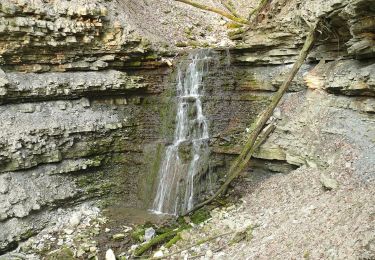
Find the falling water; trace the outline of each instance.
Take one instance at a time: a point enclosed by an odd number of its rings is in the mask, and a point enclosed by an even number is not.
[[[207,165],[209,153],[208,141],[209,137],[207,120],[203,112],[201,100],[203,93],[202,79],[210,59],[208,50],[202,50],[189,56],[190,62],[186,68],[182,63],[178,68],[177,83],[177,106],[176,125],[173,144],[166,148],[165,156],[161,164],[159,171],[159,181],[152,209],[155,212],[177,215],[193,208],[195,199],[194,188],[194,182],[196,175],[203,174],[209,169]]]

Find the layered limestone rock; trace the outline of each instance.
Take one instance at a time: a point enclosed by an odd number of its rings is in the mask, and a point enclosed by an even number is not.
[[[0,252],[15,248],[18,242],[35,234],[48,224],[48,219],[53,219],[58,208],[99,197],[105,202],[105,198],[127,197],[127,204],[135,206],[139,203],[135,176],[144,166],[134,166],[140,163],[139,153],[143,151],[143,144],[149,138],[156,138],[159,126],[151,127],[160,115],[153,98],[148,98],[150,119],[146,117],[140,100],[164,87],[165,69],[150,73],[146,71],[140,75],[135,71],[123,71],[129,68],[156,68],[161,66],[146,40],[129,31],[124,22],[117,21],[116,16],[108,13],[108,4],[100,1],[87,4],[77,1],[1,1],[0,6],[0,107],[1,113],[0,148],[0,213]]]
[[[32,101],[40,101],[82,97],[96,95],[100,95],[109,96],[114,94],[119,95],[123,95],[132,91],[146,88],[146,85],[141,82],[145,80],[140,76],[130,76],[126,74],[128,73],[112,70],[97,72],[78,72],[56,73],[43,73],[43,74],[10,72],[6,74],[3,72],[0,80],[4,83],[0,90],[0,103]],[[89,102],[86,106],[90,106]]]
[[[158,171],[164,148],[173,138],[175,112],[174,103],[175,76],[169,67],[180,46],[231,46],[228,50],[218,49],[216,62],[203,81],[206,95],[202,100],[209,121],[212,155],[209,166],[219,179],[224,177],[233,158],[238,154],[253,121],[268,103],[270,98],[280,85],[296,58],[310,24],[319,16],[326,16],[326,27],[311,54],[294,81],[284,101],[274,115],[278,122],[276,130],[256,154],[257,166],[272,172],[287,172],[297,167],[304,166],[326,169],[346,158],[346,166],[365,182],[373,180],[374,144],[374,85],[373,1],[356,0],[274,1],[257,17],[251,27],[229,33],[235,44],[227,39],[224,20],[217,16],[174,1],[92,1],[88,4],[78,0],[41,1],[3,0],[0,4],[0,185],[0,253],[14,249],[19,242],[35,234],[45,227],[50,219],[57,220],[58,208],[68,207],[88,200],[101,201],[102,207],[120,200],[127,206],[145,207],[153,194],[152,184]],[[235,4],[254,7],[258,1],[244,0]]]
[[[245,80],[242,86],[247,88],[248,96],[256,100],[262,96],[268,97],[282,82],[291,65],[296,59],[309,26],[319,17],[325,18],[319,39],[308,58],[309,62],[302,67],[290,89],[294,94],[288,94],[281,108],[276,110],[274,117],[281,120],[274,134],[254,157],[264,160],[284,161],[295,166],[307,165],[314,167],[326,167],[334,162],[339,153],[321,151],[321,142],[325,142],[324,134],[316,129],[330,128],[338,139],[345,137],[351,139],[350,144],[356,144],[359,153],[370,153],[373,148],[373,140],[367,137],[372,135],[374,106],[373,91],[374,72],[373,45],[370,41],[373,29],[373,10],[367,1],[315,1],[311,2],[289,1],[272,1],[254,21],[255,25],[251,25],[249,30],[242,30],[232,33],[232,38],[237,41],[237,46],[231,52],[233,66],[251,66],[242,76]],[[241,138],[245,138],[246,133],[238,131],[234,123],[233,134],[228,133],[215,143],[214,148],[218,153],[237,154],[241,149]],[[367,167],[359,167],[358,174],[369,177],[369,172],[365,168],[370,166],[375,159],[371,156],[363,155],[363,163]],[[348,124],[347,129],[340,133],[341,119],[335,114],[342,114]],[[333,120],[328,128],[328,121],[323,121],[324,113]],[[362,130],[358,132],[349,125],[358,125]],[[300,111],[294,111],[293,107],[298,107]],[[242,92],[242,100],[247,96]],[[326,92],[334,94],[328,96]],[[360,143],[361,138],[366,141]],[[293,110],[295,114],[289,115]],[[233,121],[238,120],[234,116]]]
[[[79,1],[23,1],[2,1],[0,8],[1,13],[0,28],[0,53],[2,57],[2,62],[5,68],[20,71],[32,72],[63,71],[102,70],[110,67],[139,66],[143,60],[139,56],[144,57],[144,60],[155,60],[155,57],[149,54],[148,44],[137,35],[128,33],[128,28],[122,23],[109,15],[107,5],[97,2],[86,4]],[[135,64],[133,58],[137,56]]]
[[[305,33],[310,25],[316,21],[318,17],[324,17],[325,26],[323,26],[321,38],[316,45],[309,58],[311,60],[333,60],[339,58],[354,56],[359,59],[368,59],[374,56],[373,27],[373,1],[355,0],[356,1],[340,0],[320,1],[320,0],[309,2],[279,0],[272,3],[257,17],[256,24],[252,26],[250,30],[240,30],[232,33],[232,38],[240,40],[237,50],[241,50],[243,54],[238,59],[239,62],[246,64],[256,64],[260,65],[275,64],[282,64],[291,63],[295,61],[303,42]]]

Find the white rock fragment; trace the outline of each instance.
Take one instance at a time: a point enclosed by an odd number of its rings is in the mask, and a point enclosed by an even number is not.
[[[123,226],[125,234],[126,233],[133,230],[133,228],[132,227],[124,226]]]
[[[155,252],[153,256],[155,258],[163,257],[164,255],[162,251],[160,250],[156,252]]]
[[[109,249],[106,251],[105,260],[116,260],[116,257],[112,249]]]
[[[148,227],[145,231],[145,233],[144,238],[146,242],[152,239],[155,235],[155,231],[151,226],[149,229]]]
[[[213,252],[211,250],[207,250],[205,256],[207,258],[212,258],[213,256]]]
[[[337,189],[338,187],[338,182],[334,179],[331,178],[324,174],[321,174],[320,179],[320,181],[322,185],[325,189],[330,190]]]
[[[132,245],[130,248],[129,252],[131,252],[135,251],[135,249],[140,245],[134,244],[136,245]]]
[[[76,213],[72,215],[69,221],[70,225],[73,227],[74,227],[78,226],[81,220],[81,216],[78,214]]]
[[[71,229],[65,229],[64,231],[67,235],[71,235],[74,231]]]

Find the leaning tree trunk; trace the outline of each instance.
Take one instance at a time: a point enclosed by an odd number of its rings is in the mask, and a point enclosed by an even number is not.
[[[230,183],[244,170],[248,163],[251,157],[254,153],[257,147],[256,141],[263,128],[268,120],[272,115],[274,110],[287,90],[295,76],[298,71],[304,62],[314,43],[316,38],[317,27],[321,20],[318,20],[309,32],[306,39],[298,58],[290,72],[288,76],[278,90],[274,95],[271,102],[263,113],[259,117],[255,123],[252,131],[249,137],[240,154],[231,166],[228,173],[228,177],[223,185],[218,189],[216,193],[207,200],[195,206],[193,209],[186,213],[187,214],[195,210],[200,208],[209,203],[226,191]]]

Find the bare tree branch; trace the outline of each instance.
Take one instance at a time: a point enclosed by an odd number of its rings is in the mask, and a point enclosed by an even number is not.
[[[200,9],[216,13],[229,19],[238,23],[244,24],[248,24],[248,22],[246,19],[237,17],[231,14],[216,8],[208,6],[195,2],[188,0],[173,0],[175,1],[184,3]]]
[[[252,18],[257,16],[262,9],[263,11],[263,9],[267,4],[270,0],[261,0],[261,1],[258,6],[253,9],[250,13],[248,18],[249,22],[251,18],[252,20]]]
[[[232,2],[229,0],[230,1],[222,0],[221,1],[221,3],[225,6],[228,11],[236,17],[241,18],[241,17],[237,12],[233,6]]]

